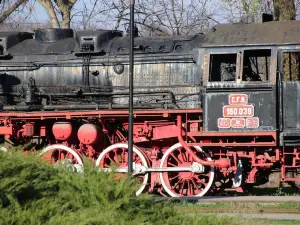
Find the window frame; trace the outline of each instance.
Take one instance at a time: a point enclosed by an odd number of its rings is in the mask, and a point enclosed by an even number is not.
[[[278,68],[279,61],[278,60],[278,52],[280,51],[277,46],[251,46],[247,47],[247,46],[242,47],[234,46],[236,47],[218,48],[206,48],[201,51],[202,77],[203,82],[203,86],[210,88],[228,86],[232,87],[245,86],[255,86],[276,85],[276,79]],[[243,68],[244,52],[248,50],[271,50],[270,71],[270,76],[268,81],[242,81]],[[236,81],[225,81],[223,82],[209,81],[210,65],[210,56],[215,54],[237,54],[236,75]],[[288,49],[281,49],[285,51],[288,51]],[[298,49],[300,51],[300,45]]]
[[[204,59],[203,78],[203,84],[205,85],[209,85],[228,84],[236,84],[237,80],[237,76],[238,77],[240,72],[241,58],[241,52],[236,50],[232,50],[234,51],[206,51],[204,54]],[[225,55],[227,54],[236,54],[236,72],[235,81],[210,81],[210,63],[211,55]]]
[[[239,59],[238,53],[212,53],[214,54],[209,54],[209,66],[208,64],[209,69],[208,78],[208,82],[213,83],[231,83],[236,82],[237,78],[238,68],[238,57]],[[214,55],[236,55],[236,61],[234,62],[236,62],[235,66],[236,64],[235,76],[235,80],[233,81],[221,81],[223,80],[217,81],[212,81],[210,80],[211,76],[211,71],[212,73],[211,69],[212,64],[211,60],[212,56],[216,56]],[[220,76],[221,79],[221,74],[219,74]]]
[[[282,48],[278,50],[279,59],[278,60],[278,70],[280,71],[282,78],[282,82],[300,82],[300,78],[298,81],[287,81],[283,79],[284,77],[283,67],[283,63],[284,57],[283,58],[284,53],[297,53],[297,51],[300,55],[300,46],[296,46],[296,48]]]
[[[240,75],[237,79],[239,83],[248,84],[246,83],[255,84],[263,84],[270,83],[272,80],[272,69],[273,65],[272,60],[273,52],[272,48],[250,48],[246,49],[243,49],[242,52],[241,56],[242,56],[241,60]],[[243,79],[244,67],[245,51],[259,51],[262,50],[269,50],[271,54],[270,55],[269,73],[269,75],[268,80],[264,81],[244,81]]]

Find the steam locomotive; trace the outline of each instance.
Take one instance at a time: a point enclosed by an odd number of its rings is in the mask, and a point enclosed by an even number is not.
[[[269,21],[255,24],[221,24],[214,27],[206,34],[184,37],[135,37],[134,92],[134,172],[139,184],[137,195],[146,192],[175,197],[186,196],[200,197],[204,195],[230,191],[243,192],[254,186],[268,182],[269,177],[275,170],[280,171],[280,182],[299,182],[300,152],[300,108],[299,104],[300,70],[300,21],[287,21],[281,22]],[[128,173],[128,98],[129,38],[118,31],[105,30],[93,31],[74,31],[70,29],[39,29],[34,34],[25,32],[0,32],[0,66],[1,92],[0,133],[3,140],[2,151],[9,151],[14,145],[23,145],[26,152],[39,151],[40,156],[53,164],[62,163],[75,171],[83,171],[83,157],[89,157],[100,171],[110,171],[113,166],[117,165],[116,173]]]

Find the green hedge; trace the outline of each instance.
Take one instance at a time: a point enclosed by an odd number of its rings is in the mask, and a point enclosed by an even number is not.
[[[125,178],[121,180],[115,180],[113,174],[95,172],[91,165],[86,166],[84,174],[74,173],[68,172],[58,168],[54,168],[43,163],[34,156],[25,156],[18,153],[4,153],[0,152],[0,224],[20,224],[25,225],[32,224],[36,225],[41,224],[64,224],[62,225],[101,224],[105,225],[112,224],[116,225],[127,224],[155,224],[160,225],[205,224],[205,225],[214,224],[238,224],[237,219],[224,218],[191,214],[186,216],[186,212],[177,211],[174,207],[176,204],[166,201],[162,202],[154,201],[147,196],[134,197],[134,186]]]

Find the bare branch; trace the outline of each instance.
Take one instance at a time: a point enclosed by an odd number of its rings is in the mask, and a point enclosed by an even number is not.
[[[54,0],[54,1],[58,7],[62,16],[62,28],[70,28],[71,18],[71,11],[74,5],[77,1],[78,0]]]
[[[53,28],[60,28],[60,26],[54,7],[52,1],[48,0],[38,0],[39,3],[43,6],[47,13],[49,17]]]
[[[3,23],[17,8],[28,1],[29,0],[19,0],[17,1],[13,4],[0,15],[0,23]]]

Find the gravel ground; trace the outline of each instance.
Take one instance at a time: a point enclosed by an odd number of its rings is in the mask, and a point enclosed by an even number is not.
[[[281,213],[272,214],[260,213],[252,213],[248,214],[236,213],[217,213],[217,216],[239,217],[249,219],[259,219],[278,220],[300,220],[300,214]]]
[[[225,203],[238,202],[243,203],[247,202],[268,203],[300,203],[300,196],[238,196],[234,197],[230,196],[219,196],[215,197],[211,197],[191,198],[180,198],[181,200],[192,201],[190,202],[208,203]]]

